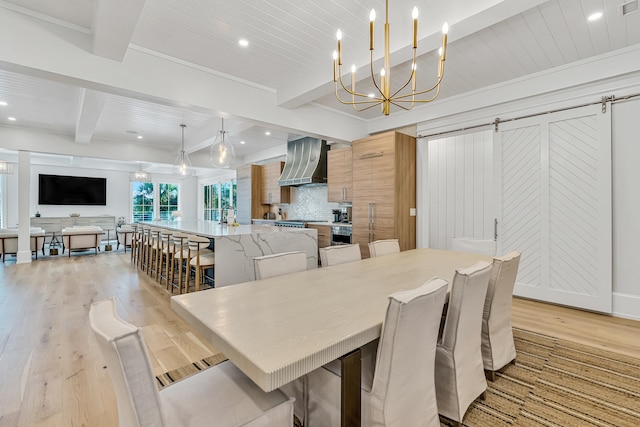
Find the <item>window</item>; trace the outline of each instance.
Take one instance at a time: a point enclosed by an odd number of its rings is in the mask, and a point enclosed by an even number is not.
[[[219,207],[218,184],[212,184],[210,185],[204,185],[204,214],[203,218],[207,220],[219,221]]]
[[[159,184],[159,205],[160,219],[165,220],[172,219],[172,212],[178,210],[178,195],[179,193],[177,184]]]
[[[234,208],[236,205],[236,182],[235,181],[230,181],[207,185],[204,186],[204,193],[203,197],[204,203],[204,212],[203,219],[217,221],[226,217],[226,210]]]
[[[132,209],[133,215],[132,222],[145,221],[150,221],[154,219],[154,187],[153,183],[145,182],[132,182]]]

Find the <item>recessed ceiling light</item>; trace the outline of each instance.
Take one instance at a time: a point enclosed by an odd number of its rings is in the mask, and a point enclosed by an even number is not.
[[[239,43],[239,45],[243,47],[247,47],[249,43],[248,40],[244,39],[240,39],[238,43]]]
[[[7,102],[3,101],[0,101],[0,106],[6,106],[8,105]]]
[[[16,118],[14,117],[8,117],[8,120],[11,121],[16,121]]]
[[[588,17],[588,21],[592,21],[591,22],[595,21],[599,19],[603,16],[603,13],[601,12],[595,12]]]
[[[266,136],[270,136],[271,134],[271,132],[267,131],[265,133]]]
[[[143,136],[142,135],[138,135],[137,138],[138,139],[143,139]]]
[[[240,144],[244,145],[245,143],[245,141],[243,140],[239,142],[241,143]]]

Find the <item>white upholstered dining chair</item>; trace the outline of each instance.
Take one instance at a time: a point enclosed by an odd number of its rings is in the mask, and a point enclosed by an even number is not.
[[[137,327],[124,321],[117,315],[114,298],[92,303],[89,314],[89,320],[105,359],[114,388],[118,406],[119,422],[120,427],[155,426],[179,426],[192,427],[217,425],[222,426],[275,426],[291,427],[293,422],[293,402],[278,390],[266,394],[228,360],[199,373],[186,378],[158,391],[141,330]]]
[[[492,264],[481,261],[470,267],[456,270],[452,283],[444,327],[437,346],[436,357],[435,379],[438,410],[440,414],[452,421],[455,426],[460,426],[470,404],[477,398],[484,395],[487,385],[484,373],[481,349],[481,335],[482,313]]]
[[[435,277],[418,288],[394,293],[390,296],[379,342],[375,341],[362,349],[362,361],[361,412],[362,426],[440,426],[435,396],[434,373],[434,363],[439,324],[447,289],[447,281]],[[308,374],[309,388],[309,427],[327,427],[340,425],[340,402],[341,390],[340,363],[335,361]]]
[[[459,237],[452,237],[452,251],[465,252],[481,254],[495,256],[497,249],[495,240],[485,239],[478,239]]]
[[[384,256],[389,254],[400,253],[400,248],[398,239],[387,239],[383,240],[379,240],[372,242],[368,243],[370,257]]]
[[[503,256],[494,258],[483,311],[481,348],[486,377],[492,381],[495,381],[495,372],[499,370],[508,364],[515,361],[516,353],[513,336],[511,316],[513,292],[521,255],[519,251],[512,251]]]
[[[319,250],[322,267],[326,267],[339,264],[361,260],[361,253],[359,244],[357,244],[331,246],[318,249]]]
[[[307,270],[307,259],[306,252],[302,251],[293,251],[287,252],[266,255],[253,258],[254,262],[255,276],[256,280],[265,279],[271,277],[284,275]]]

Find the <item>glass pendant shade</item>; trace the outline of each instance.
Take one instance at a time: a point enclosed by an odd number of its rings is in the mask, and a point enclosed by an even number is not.
[[[140,169],[141,170],[135,171],[130,173],[130,181],[135,182],[151,182],[152,180],[151,176],[152,175],[147,172]]]
[[[0,162],[0,174],[5,175],[10,175],[14,173],[14,165],[3,160],[1,161]]]
[[[222,128],[219,132],[218,136],[215,138],[210,150],[210,158],[214,167],[226,169],[231,167],[235,161],[235,152],[229,134],[229,132],[224,130],[224,120],[222,123]]]
[[[188,154],[184,149],[184,129],[187,125],[181,124],[182,130],[182,140],[181,151],[177,156],[173,166],[173,174],[177,176],[181,179],[186,179],[193,175],[193,170],[191,162]]]

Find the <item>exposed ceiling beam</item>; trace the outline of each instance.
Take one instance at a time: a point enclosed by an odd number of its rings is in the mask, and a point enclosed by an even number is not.
[[[125,55],[144,5],[145,0],[97,0],[94,12],[92,27],[93,31],[93,54],[118,61],[122,61]]]
[[[95,130],[96,125],[102,113],[107,99],[107,95],[101,92],[86,89],[82,89],[82,93],[80,109],[76,125],[75,143],[90,143]]]
[[[294,110],[277,107],[275,93],[217,75],[201,67],[151,52],[130,48],[122,62],[113,61],[87,53],[82,47],[85,43],[86,35],[74,33],[70,30],[59,29],[59,34],[53,34],[41,26],[34,24],[28,17],[0,8],[0,39],[12,39],[14,43],[0,43],[0,67],[7,70],[104,92],[195,111],[205,111],[212,114],[226,113],[240,121],[267,123],[302,134],[315,134],[339,141],[350,141],[366,136],[366,123],[335,111],[307,104]]]

